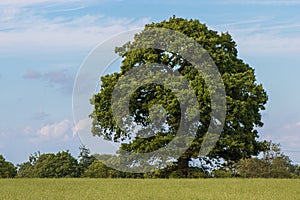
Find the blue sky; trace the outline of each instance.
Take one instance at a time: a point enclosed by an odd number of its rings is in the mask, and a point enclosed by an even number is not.
[[[263,84],[269,95],[267,109],[263,114],[264,127],[259,129],[261,139],[266,139],[281,143],[284,151],[296,162],[300,163],[300,94],[299,90],[300,82],[299,76],[300,72],[300,0],[243,0],[181,1],[176,0],[172,1],[112,0],[88,0],[84,1],[74,0],[5,0],[0,2],[0,82],[1,86],[0,117],[0,154],[16,164],[27,160],[30,154],[38,150],[42,152],[56,152],[60,150],[69,150],[77,157],[80,140],[72,133],[83,124],[74,125],[72,111],[72,92],[74,80],[82,62],[94,47],[116,34],[141,27],[146,23],[163,21],[174,15],[180,17],[198,19],[216,31],[229,32],[237,43],[240,58],[252,66],[255,70],[258,82]]]

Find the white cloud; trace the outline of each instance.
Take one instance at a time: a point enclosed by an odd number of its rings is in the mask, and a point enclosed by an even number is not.
[[[63,120],[59,122],[50,124],[48,124],[36,130],[30,127],[26,127],[23,132],[26,132],[26,135],[34,136],[30,139],[30,142],[35,142],[33,143],[39,142],[43,142],[53,140],[68,140],[73,134],[73,138],[78,132],[84,131],[85,132],[90,132],[91,123],[91,119],[87,118],[86,119],[80,120],[74,126],[74,123],[69,120]],[[35,135],[31,133],[36,132]]]
[[[57,123],[51,124],[46,125],[41,128],[38,130],[37,131],[35,137],[31,138],[30,141],[34,143],[39,142],[43,142],[51,140],[68,140],[72,132],[71,133],[73,125],[74,124],[70,121],[68,120],[64,120],[62,121]]]
[[[85,119],[78,121],[76,125],[73,128],[73,135],[74,137],[77,133],[82,131],[89,130],[91,129],[91,125],[92,121],[90,118],[86,118],[88,119]]]

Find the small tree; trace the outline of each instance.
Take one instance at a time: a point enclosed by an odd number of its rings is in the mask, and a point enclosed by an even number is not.
[[[263,159],[254,158],[250,158],[248,159],[242,160],[237,164],[238,172],[237,172],[241,177],[248,178],[253,178],[266,177],[268,165]]]
[[[2,156],[4,155],[0,155],[0,178],[12,178],[16,176],[17,172],[15,166],[10,162],[6,161],[4,157]]]
[[[17,168],[18,168],[17,178],[31,178],[35,177],[33,165],[29,162],[25,162],[21,164],[18,164]]]
[[[77,159],[72,156],[68,151],[61,151],[63,152],[58,152],[55,156],[55,161],[54,159],[55,167],[55,173],[56,171],[55,177],[59,178],[64,177],[79,177],[80,175],[80,168]]]
[[[35,152],[29,156],[29,161],[22,163],[17,165],[18,172],[17,173],[17,177],[20,178],[32,178],[36,176],[34,169],[34,166],[37,161],[39,158],[41,154],[40,151],[36,151],[38,152]]]
[[[79,147],[80,153],[78,157],[79,159],[79,163],[83,169],[87,169],[96,159],[93,155],[90,155],[90,150],[84,145],[83,145]]]
[[[240,161],[236,166],[238,170],[238,174],[243,177],[252,178],[262,177],[265,178],[290,178],[292,177],[292,173],[293,166],[291,163],[291,161],[288,156],[284,155],[281,151],[280,146],[280,144],[276,144],[271,141],[267,142],[265,142],[266,148],[266,149],[263,153],[263,157],[261,158],[251,158],[243,160]]]

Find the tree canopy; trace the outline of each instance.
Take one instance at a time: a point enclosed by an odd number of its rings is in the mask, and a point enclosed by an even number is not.
[[[17,173],[16,169],[12,163],[5,160],[6,159],[2,156],[4,155],[0,155],[0,178],[11,178],[15,177]]]
[[[56,153],[47,153],[43,154],[37,152],[29,156],[29,160],[14,167],[13,163],[7,162],[0,154],[0,178],[54,178],[75,177],[98,178],[181,178],[185,177],[190,178],[227,178],[231,177],[254,178],[300,178],[300,166],[292,163],[288,156],[285,155],[280,149],[280,144],[275,144],[271,142],[265,142],[266,148],[261,155],[241,160],[230,167],[228,166],[218,166],[212,169],[208,166],[202,165],[192,162],[186,170],[178,169],[178,166],[174,163],[165,168],[144,173],[133,173],[121,171],[108,167],[100,160],[108,160],[115,161],[116,156],[111,156],[107,154],[99,154],[90,155],[89,150],[84,146],[80,146],[79,164],[77,161],[68,151],[64,151]]]
[[[203,47],[213,60],[218,69],[225,87],[226,95],[226,116],[222,133],[214,148],[207,156],[211,158],[223,159],[227,162],[236,162],[243,158],[248,158],[257,154],[265,148],[264,144],[258,141],[258,132],[256,128],[262,126],[261,111],[265,109],[265,105],[267,101],[267,95],[262,85],[256,82],[254,69],[238,57],[238,51],[235,43],[229,33],[219,33],[210,29],[205,25],[196,20],[190,20],[174,17],[158,23],[147,24],[142,32],[136,34],[133,41],[116,48],[116,52],[123,58],[120,72],[106,75],[101,77],[101,87],[100,92],[92,97],[91,102],[95,109],[90,115],[93,120],[92,132],[94,136],[100,136],[108,140],[122,142],[121,149],[131,152],[150,152],[165,147],[175,136],[180,124],[182,114],[180,108],[179,100],[170,89],[158,84],[147,84],[137,89],[130,98],[129,111],[134,123],[143,126],[149,125],[151,121],[150,110],[153,105],[160,105],[165,109],[167,129],[166,125],[154,135],[147,137],[139,136],[147,133],[134,134],[125,130],[118,126],[113,115],[111,99],[113,94],[114,88],[123,75],[130,70],[154,63],[165,66],[161,72],[178,72],[188,81],[196,96],[200,115],[196,136],[191,145],[177,161],[178,168],[186,169],[191,158],[198,158],[200,149],[210,124],[213,106],[210,99],[212,91],[209,91],[204,77],[195,69],[194,65],[177,53],[169,52],[165,49],[133,48],[139,44],[143,34],[148,34],[145,28],[161,28],[170,29],[181,33],[191,38]],[[159,36],[154,31],[146,43],[156,43]],[[121,141],[131,139],[128,144]],[[187,48],[182,45],[182,49]],[[189,130],[185,130],[187,135]]]
[[[18,177],[32,178],[36,177],[37,178],[52,178],[75,177],[79,177],[81,173],[81,169],[79,165],[77,160],[67,151],[63,151],[55,154],[53,153],[47,153],[43,154],[37,153],[29,157],[29,161],[21,164],[18,171]]]
[[[83,169],[87,169],[96,159],[93,155],[90,155],[90,150],[84,145],[83,145],[79,147],[80,153],[78,157],[79,159],[79,163]]]
[[[290,160],[288,156],[284,155],[281,151],[280,144],[276,144],[271,142],[266,142],[267,149],[263,153],[262,158],[250,158],[239,161],[236,166],[237,172],[241,177],[254,178],[291,178],[296,170],[297,166],[292,165]]]

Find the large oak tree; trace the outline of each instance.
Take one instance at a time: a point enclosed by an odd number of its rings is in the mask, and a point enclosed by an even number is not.
[[[130,99],[129,107],[130,115],[135,123],[141,126],[146,126],[150,124],[151,120],[149,108],[154,104],[159,104],[165,109],[167,117],[166,123],[168,128],[150,137],[141,137],[137,134],[133,134],[125,130],[118,126],[112,112],[111,98],[114,88],[120,79],[125,73],[134,68],[138,68],[146,64],[157,63],[167,66],[165,71],[179,72],[189,83],[193,89],[197,98],[199,105],[200,118],[195,139],[190,146],[181,157],[177,159],[177,165],[180,170],[185,170],[188,166],[188,162],[193,158],[198,158],[200,149],[211,120],[211,114],[212,108],[209,90],[204,79],[193,66],[190,62],[182,58],[179,54],[160,49],[135,49],[131,48],[139,43],[139,38],[143,36],[147,32],[143,31],[136,35],[134,41],[124,44],[124,46],[116,48],[116,52],[123,58],[120,72],[103,76],[101,78],[101,87],[100,92],[92,97],[91,103],[94,107],[94,111],[90,115],[93,120],[92,134],[113,141],[117,141],[122,143],[121,149],[131,152],[150,152],[162,148],[173,139],[180,124],[181,116],[180,106],[178,100],[171,90],[161,85],[155,84],[148,84],[138,88]],[[223,80],[226,92],[226,116],[222,133],[214,148],[208,155],[209,158],[221,158],[228,162],[236,162],[243,158],[248,158],[259,153],[264,147],[263,143],[258,141],[258,134],[257,127],[262,127],[261,113],[267,101],[267,95],[261,84],[257,83],[255,76],[254,69],[239,58],[236,44],[228,33],[219,33],[209,29],[206,25],[201,23],[197,20],[188,20],[174,17],[168,20],[157,23],[147,24],[145,28],[153,27],[170,29],[181,33],[193,39],[204,48],[213,60],[219,71]],[[152,44],[156,42],[156,36],[152,35],[152,41],[146,41]],[[122,141],[130,139],[130,142],[123,143]]]

